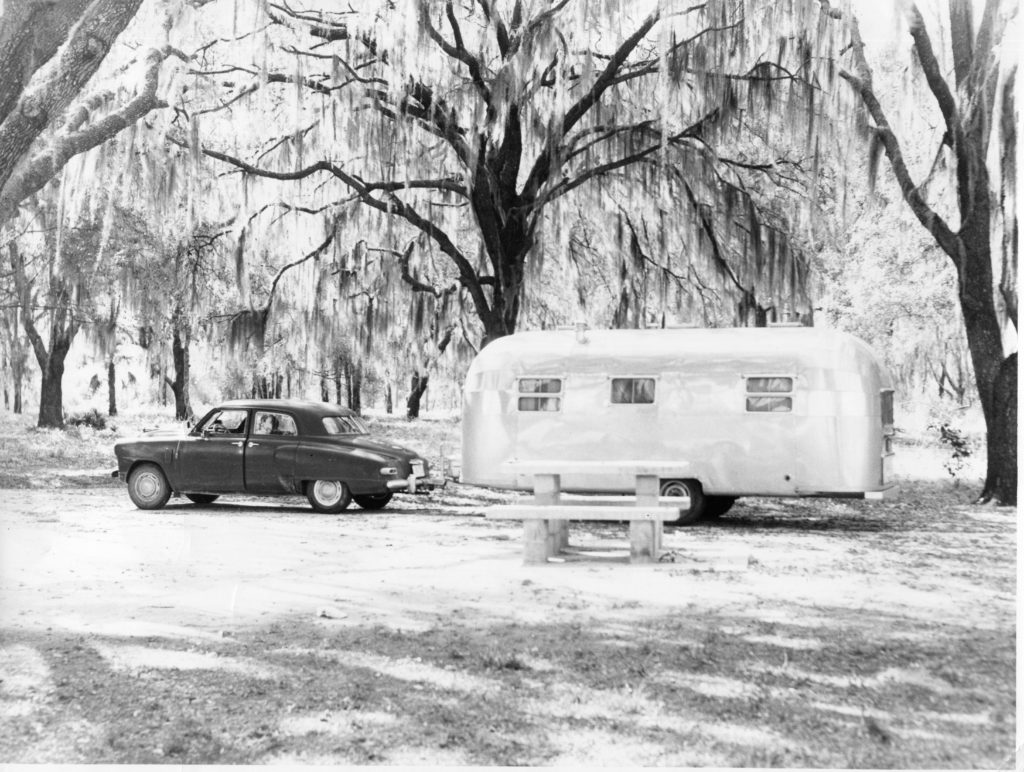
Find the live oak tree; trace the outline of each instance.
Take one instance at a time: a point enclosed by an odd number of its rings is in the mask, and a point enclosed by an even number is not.
[[[605,3],[563,0],[538,4],[477,2],[368,3],[355,10],[314,9],[299,11],[284,3],[259,4],[252,31],[236,35],[253,44],[246,58],[225,43],[205,50],[194,66],[196,74],[229,88],[191,110],[204,116],[198,130],[203,152],[255,178],[300,184],[306,209],[324,211],[322,232],[350,243],[360,239],[401,256],[412,241],[417,245],[406,261],[389,263],[408,291],[441,300],[454,284],[453,310],[467,309],[483,343],[516,330],[531,283],[543,282],[546,261],[564,261],[573,204],[617,223],[621,255],[612,267],[632,273],[654,261],[658,280],[691,281],[690,265],[696,265],[745,322],[775,318],[787,301],[806,306],[807,263],[786,232],[792,224],[769,214],[751,191],[760,186],[784,196],[785,180],[812,170],[829,123],[823,118],[833,35],[815,2],[777,13],[771,4],[746,7],[727,2]],[[215,110],[243,111],[245,100],[257,105],[266,134],[255,141],[248,132],[231,147],[208,128]],[[794,154],[779,154],[775,138],[793,138],[795,128]],[[656,207],[653,218],[628,209],[631,202]],[[465,320],[447,319],[441,329],[465,329]],[[673,241],[674,267],[658,249]],[[284,84],[293,96],[265,94]],[[777,106],[787,119],[771,117]]]
[[[52,200],[33,207],[34,239],[14,239],[8,244],[7,261],[19,306],[18,311],[41,374],[38,426],[59,428],[64,426],[63,405],[63,380],[66,359],[72,344],[84,325],[97,324],[104,312],[97,313],[95,302],[102,287],[110,285],[110,264],[94,260],[101,237],[101,226],[96,220],[82,222],[76,227],[61,228],[57,226],[58,208]]]
[[[915,59],[941,117],[941,128],[934,140],[941,157],[948,153],[955,201],[950,207],[937,195],[929,199],[926,180],[913,176],[903,148],[909,138],[899,136],[875,90],[873,75],[857,25],[852,26],[850,44],[840,76],[850,84],[870,119],[870,131],[876,158],[884,153],[908,207],[954,265],[958,280],[958,296],[979,397],[987,426],[987,474],[980,500],[1015,505],[1017,481],[1017,353],[1003,342],[1006,324],[1017,327],[1017,220],[1015,194],[1016,172],[1015,156],[1017,115],[1015,104],[1016,57],[1011,35],[1003,36],[1015,9],[1000,0],[987,0],[976,24],[971,0],[949,0],[946,23],[949,33],[951,66],[945,66],[944,51],[936,45],[922,12],[915,3],[908,8],[908,26]]]
[[[120,35],[137,14],[143,0],[65,0],[59,3],[40,0],[20,0],[0,5],[0,72],[5,73],[0,89],[0,225],[9,222],[24,201],[47,185],[71,158],[104,143],[154,109],[167,106],[159,93],[159,77],[167,59],[185,56],[167,44],[141,49],[134,60],[127,60],[119,77],[79,99]]]
[[[40,426],[62,426],[61,385],[63,358],[81,323],[76,306],[80,299],[73,270],[66,276],[60,270],[40,287],[33,282],[16,221],[32,219],[26,211],[38,208],[34,199],[50,197],[45,188],[58,176],[66,177],[66,163],[86,152],[98,148],[153,110],[167,105],[159,93],[160,77],[168,58],[184,56],[166,43],[168,10],[153,3],[153,11],[160,20],[150,26],[165,42],[127,53],[123,48],[98,89],[94,79],[121,34],[137,15],[143,0],[66,0],[58,3],[41,0],[18,0],[0,5],[0,72],[5,73],[0,86],[0,247],[12,267],[20,302],[30,301],[40,291],[46,298],[50,337],[48,346],[34,323],[38,309],[23,307],[20,316],[43,370],[43,392],[40,413]],[[31,257],[55,266],[58,255],[36,255]],[[57,230],[65,228],[64,217],[56,216]],[[59,234],[53,243],[65,241]]]

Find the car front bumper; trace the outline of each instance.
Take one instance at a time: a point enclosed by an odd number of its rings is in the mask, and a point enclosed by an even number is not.
[[[401,492],[413,494],[422,493],[426,493],[435,489],[445,487],[447,480],[443,478],[427,477],[418,477],[411,475],[406,478],[389,480],[386,484],[389,491],[396,492]]]

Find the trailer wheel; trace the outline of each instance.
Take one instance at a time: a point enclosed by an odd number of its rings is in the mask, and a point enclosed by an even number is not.
[[[673,525],[681,526],[693,524],[705,516],[706,508],[706,499],[699,481],[691,479],[685,480],[667,480],[662,482],[661,486],[660,495],[668,497],[687,497],[690,501],[689,508],[682,510],[678,519],[668,522]]]
[[[711,519],[717,518],[729,511],[737,499],[737,497],[723,496],[705,496],[705,513],[704,518]]]

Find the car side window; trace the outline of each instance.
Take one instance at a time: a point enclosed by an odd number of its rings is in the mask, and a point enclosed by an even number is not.
[[[202,428],[202,432],[217,435],[244,435],[247,411],[243,410],[223,410],[214,414]]]
[[[282,436],[297,436],[297,429],[294,420],[290,415],[276,412],[258,411],[255,415],[255,420],[253,434],[259,435]]]

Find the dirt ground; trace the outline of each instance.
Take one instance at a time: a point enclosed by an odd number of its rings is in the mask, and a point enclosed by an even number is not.
[[[650,566],[629,565],[624,524],[579,524],[570,533],[577,552],[546,566],[523,566],[520,524],[484,519],[484,508],[509,496],[456,485],[426,497],[397,497],[383,513],[314,514],[303,500],[230,499],[200,508],[180,498],[158,513],[135,510],[122,486],[81,487],[77,472],[67,478],[74,488],[0,490],[0,758],[8,762],[147,763],[522,764],[923,768],[1014,768],[1015,690],[1016,510],[969,506],[970,492],[942,480],[904,479],[902,496],[894,502],[744,500],[719,521],[690,528],[666,528],[663,562]]]

